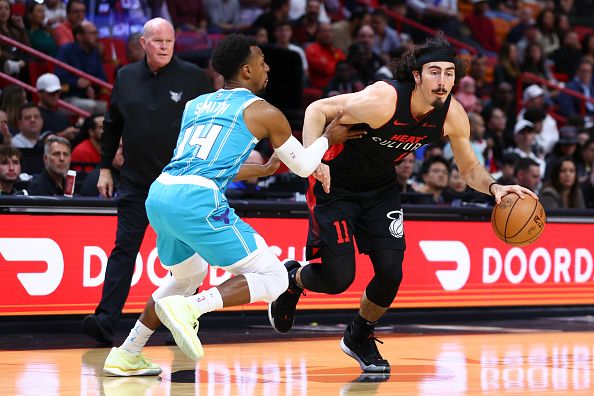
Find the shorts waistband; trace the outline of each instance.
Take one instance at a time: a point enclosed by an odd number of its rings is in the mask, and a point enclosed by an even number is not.
[[[215,190],[219,190],[219,189],[215,182],[210,179],[197,175],[183,175],[177,176],[171,175],[167,173],[162,173],[156,180],[163,184],[167,185],[184,184],[189,184],[196,185],[208,188]]]

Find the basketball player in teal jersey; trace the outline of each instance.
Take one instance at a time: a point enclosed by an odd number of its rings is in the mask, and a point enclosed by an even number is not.
[[[339,95],[314,102],[307,108],[304,121],[304,144],[312,144],[321,135],[328,120],[332,120],[341,111],[345,111],[340,123],[357,125],[368,132],[363,138],[332,146],[325,155],[323,162],[309,179],[307,198],[310,218],[310,228],[307,245],[307,260],[321,258],[321,263],[310,263],[302,268],[297,261],[286,261],[290,288],[269,306],[270,322],[278,332],[287,333],[293,325],[297,303],[304,289],[329,294],[340,294],[350,286],[355,276],[354,238],[360,252],[370,256],[375,273],[361,299],[359,314],[346,328],[340,349],[356,360],[364,372],[390,372],[390,365],[377,350],[374,326],[391,305],[397,293],[402,277],[402,265],[405,247],[402,210],[394,167],[406,156],[425,145],[438,142],[446,135],[450,140],[455,160],[468,185],[480,192],[493,194],[497,203],[508,192],[536,196],[533,192],[517,185],[509,186],[499,185],[479,162],[469,142],[470,130],[468,117],[462,107],[451,94],[454,84],[464,76],[464,66],[446,40],[439,35],[423,46],[405,53],[394,70],[396,80],[379,81],[356,93]]]
[[[139,320],[122,346],[112,349],[104,364],[104,374],[122,376],[159,374],[162,370],[139,354],[152,332],[162,323],[170,329],[178,346],[190,359],[199,360],[203,355],[203,349],[197,336],[198,318],[204,314],[218,309],[260,301],[272,302],[288,288],[288,277],[286,269],[258,233],[238,217],[228,203],[224,193],[231,180],[260,176],[257,166],[240,168],[258,141],[264,138],[269,138],[277,156],[296,174],[305,178],[315,170],[330,145],[361,136],[365,132],[352,132],[339,124],[340,115],[326,128],[326,132],[306,149],[293,136],[288,121],[280,111],[257,96],[266,87],[269,68],[260,49],[253,40],[242,35],[232,34],[223,39],[214,50],[212,58],[213,67],[225,78],[225,87],[213,93],[202,95],[186,104],[177,145],[173,158],[150,188],[146,204],[148,218],[157,235],[157,246],[161,263],[173,274],[153,294]],[[217,286],[193,295],[208,273],[208,264],[222,268],[236,276]]]

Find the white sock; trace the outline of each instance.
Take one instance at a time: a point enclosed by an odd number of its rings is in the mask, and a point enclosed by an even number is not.
[[[223,301],[219,291],[216,287],[214,287],[207,290],[201,292],[193,296],[187,297],[200,311],[202,315],[203,314],[217,310],[223,308]]]
[[[128,351],[134,353],[140,353],[143,348],[150,337],[154,332],[154,330],[152,330],[147,327],[138,320],[134,326],[131,330],[130,333],[120,348]]]

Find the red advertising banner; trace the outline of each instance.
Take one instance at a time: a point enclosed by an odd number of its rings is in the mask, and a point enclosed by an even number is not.
[[[405,222],[405,235],[407,239],[403,284],[393,306],[403,308],[555,305],[594,304],[593,284],[594,280],[593,244],[594,224],[548,224],[541,238],[529,247],[517,248],[506,245],[495,237],[488,222],[447,222],[410,220]],[[1,215],[0,246],[0,315],[68,314],[92,312],[100,298],[107,260],[115,241],[116,216]],[[262,235],[280,259],[293,258],[303,262],[308,223],[306,219],[248,218],[248,222]],[[155,245],[155,233],[149,228],[137,259],[130,293],[125,312],[141,312],[146,300],[168,274],[161,266]],[[300,300],[300,309],[330,309],[357,308],[362,293],[374,272],[367,256],[359,255],[356,280],[346,292],[340,295],[309,294]],[[217,286],[230,276],[222,270],[212,267],[203,287]],[[234,309],[266,309],[263,302]]]

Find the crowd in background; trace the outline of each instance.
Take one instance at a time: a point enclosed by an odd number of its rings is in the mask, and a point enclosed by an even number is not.
[[[171,21],[176,29],[176,55],[197,62],[206,70],[216,90],[222,87],[222,79],[209,64],[209,52],[220,37],[233,31],[252,35],[262,47],[271,68],[267,99],[286,113],[298,137],[305,106],[317,98],[358,91],[379,80],[392,78],[389,64],[407,50],[424,41],[429,34],[402,21],[402,17],[445,32],[457,45],[461,57],[468,59],[468,72],[453,94],[469,114],[472,145],[479,159],[501,183],[517,183],[538,193],[545,208],[594,208],[594,100],[593,66],[594,62],[594,29],[573,22],[590,16],[590,27],[594,17],[581,3],[568,0],[546,1],[490,0],[382,0],[154,0],[143,3],[147,17],[161,16]],[[71,169],[78,171],[76,195],[99,196],[96,187],[103,120],[110,93],[104,86],[59,67],[41,66],[31,55],[5,43],[0,44],[0,70],[36,88],[34,96],[18,85],[4,83],[0,97],[0,194],[63,195],[66,172]],[[81,0],[16,3],[0,0],[0,33],[106,82],[112,82],[119,67],[143,59],[138,32],[129,36],[127,42],[99,39],[96,25],[85,18],[89,15],[88,3]],[[469,189],[452,161],[452,152],[447,140],[440,146],[424,147],[403,160],[394,170],[406,202],[457,206],[493,204],[489,197]],[[229,197],[262,198],[294,197],[305,192],[305,182],[288,172],[230,185]],[[264,164],[272,150],[266,142],[261,142],[249,161]],[[58,106],[60,99],[86,112],[87,118]],[[116,174],[123,164],[122,149],[112,164]]]

